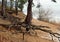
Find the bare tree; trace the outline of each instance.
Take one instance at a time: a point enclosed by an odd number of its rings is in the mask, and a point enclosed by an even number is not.
[[[39,9],[39,16],[38,20],[45,21],[49,22],[49,21],[52,17],[51,18],[52,12],[49,8],[48,10]]]

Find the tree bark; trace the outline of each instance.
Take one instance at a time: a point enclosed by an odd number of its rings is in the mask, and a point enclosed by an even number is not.
[[[7,9],[7,0],[5,0],[5,9]]]
[[[16,0],[15,3],[16,15],[18,15],[18,0]]]
[[[1,15],[4,16],[5,16],[5,0],[2,0],[2,11]]]
[[[27,11],[27,15],[25,21],[26,24],[30,25],[31,24],[32,16],[32,4],[33,0],[28,0],[28,4]]]
[[[13,4],[13,0],[10,0],[10,9],[12,12]]]

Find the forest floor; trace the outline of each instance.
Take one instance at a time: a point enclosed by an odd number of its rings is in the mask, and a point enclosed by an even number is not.
[[[57,42],[58,41],[54,36],[54,41],[53,41],[51,36],[47,33],[40,30],[36,30],[35,32],[37,32],[37,35],[31,35],[27,33],[26,33],[23,41],[23,34],[21,33],[16,33],[19,31],[15,32],[17,31],[13,29],[10,30],[12,31],[10,31],[2,26],[0,26],[0,42]],[[32,24],[39,26],[39,25],[51,27],[49,28],[45,28],[48,30],[53,30],[51,31],[55,32],[59,33],[60,32],[59,28],[60,29],[58,25],[54,24],[56,25],[51,24],[47,22],[40,21],[35,19],[32,19],[31,23],[32,21]],[[25,15],[21,12],[19,12],[17,16],[13,14],[13,16],[21,18],[21,22],[23,22],[25,18]],[[0,19],[0,24],[10,24],[10,22],[5,20]],[[44,27],[43,29],[45,29]]]

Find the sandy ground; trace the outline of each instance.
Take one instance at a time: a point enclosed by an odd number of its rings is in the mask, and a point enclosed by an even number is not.
[[[54,38],[54,41],[53,41],[51,37],[48,33],[38,30],[36,30],[37,34],[38,35],[33,35],[35,36],[31,35],[30,35],[26,33],[25,36],[24,40],[23,41],[23,37],[22,33],[16,33],[15,30],[8,31],[8,30],[1,26],[0,27],[0,42],[53,42],[57,42],[57,39]],[[45,22],[34,19],[32,19],[31,23],[32,21],[32,24],[39,26],[39,25],[51,27],[49,29],[53,31],[54,32],[58,32],[60,31],[56,28],[59,28],[59,26],[55,25]],[[22,18],[24,17],[25,20],[25,17],[22,12],[17,13],[20,15],[17,15],[17,17]],[[3,20],[0,19],[1,20],[0,23],[4,23],[7,24],[5,23],[9,24],[10,22]],[[22,21],[24,21],[23,18]],[[16,16],[15,14],[14,16]]]
[[[54,41],[47,39],[41,37],[40,34],[36,35],[32,36],[34,35],[25,34],[24,41],[23,38],[22,33],[17,33],[17,35],[14,31],[10,31],[3,29],[2,31],[0,30],[0,42],[54,42]],[[2,27],[0,26],[0,29],[4,27]],[[43,34],[42,32],[41,34]],[[39,33],[39,32],[38,31],[38,33]]]

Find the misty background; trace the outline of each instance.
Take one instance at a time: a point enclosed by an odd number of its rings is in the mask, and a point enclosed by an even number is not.
[[[51,17],[52,17],[51,20],[56,20],[54,21],[59,22],[60,20],[60,0],[56,0],[56,3],[55,3],[50,0],[33,0],[34,5],[32,9],[33,17],[33,18],[37,19],[39,16],[39,12],[38,14],[39,10],[40,9],[36,8],[37,4],[39,4],[40,2],[41,7],[39,8],[46,10],[44,11],[50,10],[52,12]],[[23,11],[26,15],[27,13],[27,4],[28,3],[24,4],[24,8]],[[6,0],[8,1],[8,6],[10,4],[9,1],[10,0]],[[0,1],[1,3],[1,0]]]

